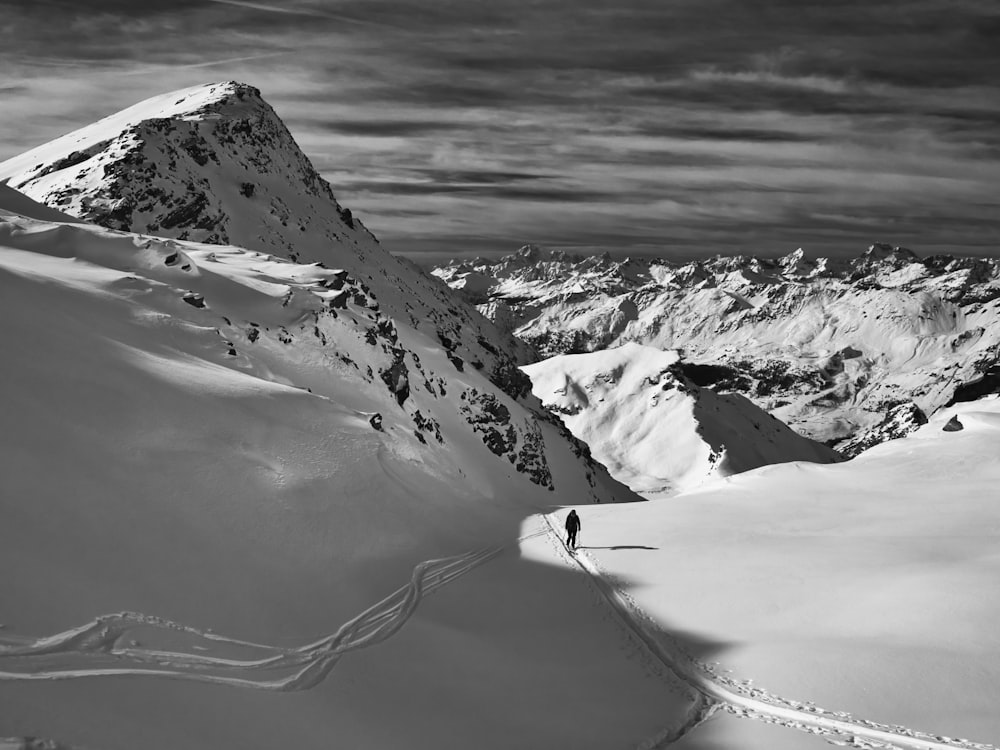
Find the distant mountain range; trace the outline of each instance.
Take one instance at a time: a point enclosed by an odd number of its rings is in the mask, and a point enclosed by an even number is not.
[[[450,263],[432,271],[506,331],[510,331],[546,355],[595,351],[633,342],[681,352],[683,370],[696,384],[742,394],[804,435],[829,444],[849,457],[879,442],[908,433],[944,405],[1000,389],[1000,264],[993,260],[939,255],[921,259],[907,249],[877,243],[853,260],[809,258],[801,249],[775,260],[739,255],[679,264],[659,259],[613,261],[609,256],[579,257],[528,246],[495,262],[480,259]]]

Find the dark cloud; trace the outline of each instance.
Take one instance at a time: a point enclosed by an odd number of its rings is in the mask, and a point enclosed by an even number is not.
[[[703,108],[720,116],[726,113],[741,113],[771,110],[793,115],[874,115],[907,113],[911,108],[910,102],[890,96],[887,92],[864,89],[854,84],[836,79],[808,78],[789,78],[765,72],[750,71],[728,72],[707,70],[688,78],[663,82],[640,83],[627,89],[626,95],[645,99],[651,104],[659,103],[692,108]]]
[[[633,131],[641,135],[688,140],[765,142],[770,143],[791,143],[814,142],[817,137],[808,133],[767,129],[742,128],[708,124],[701,126],[679,126],[666,123],[645,123],[636,127]]]
[[[442,195],[449,194],[487,199],[515,201],[565,203],[584,203],[613,201],[621,198],[621,194],[597,190],[557,186],[543,186],[508,184],[500,182],[485,183],[437,182],[433,181],[419,182],[404,181],[394,182],[381,181],[373,184],[347,184],[345,188],[361,195],[369,194],[374,191],[384,197]]]
[[[454,122],[406,120],[358,119],[353,120],[341,119],[315,124],[320,128],[331,133],[384,137],[412,137],[433,134],[437,134],[466,129],[466,125]]]
[[[423,170],[422,174],[427,177],[442,182],[456,184],[466,183],[491,185],[516,183],[516,182],[552,179],[558,175],[526,172],[514,172],[475,170]]]
[[[385,100],[400,103],[409,101],[427,104],[438,107],[482,107],[497,108],[506,107],[524,100],[525,92],[507,90],[496,81],[473,82],[468,80],[464,81],[430,80],[388,90],[390,97],[379,97]]]
[[[206,0],[146,0],[140,4],[130,0],[89,0],[84,5],[74,0],[5,0],[2,5],[6,12],[34,13],[40,16],[47,16],[54,26],[65,20],[65,16],[51,15],[57,13],[95,16],[102,14],[119,14],[125,16],[145,16],[157,14],[182,12],[190,8],[204,7],[210,3]]]

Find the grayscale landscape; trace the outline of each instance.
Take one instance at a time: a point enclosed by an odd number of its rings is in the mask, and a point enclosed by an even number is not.
[[[217,750],[221,748],[805,750],[832,746],[891,750],[994,750],[1000,741],[1000,170],[1000,9],[982,0],[862,2],[465,2],[180,0],[0,3],[0,310],[5,338],[0,364],[0,750]]]

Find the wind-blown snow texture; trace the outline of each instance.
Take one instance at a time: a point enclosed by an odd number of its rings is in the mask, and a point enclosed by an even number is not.
[[[722,394],[697,386],[684,374],[677,354],[633,343],[594,353],[556,356],[524,368],[533,381],[533,391],[549,409],[561,415],[573,433],[589,445],[595,458],[607,466],[614,477],[650,499],[693,487],[712,477],[724,477],[768,464],[799,460],[827,463],[839,459],[834,451],[799,435],[739,394]]]
[[[775,261],[741,256],[678,264],[659,259],[615,261],[606,256],[582,259],[529,246],[495,263],[481,260],[451,264],[433,271],[503,328],[513,332],[545,354],[588,352],[631,341],[682,352],[687,375],[698,384],[739,392],[804,435],[831,444],[848,455],[909,432],[946,404],[996,390],[1000,385],[1000,266],[993,260],[935,256],[921,259],[903,248],[875,245],[851,262],[809,258],[800,250]]]

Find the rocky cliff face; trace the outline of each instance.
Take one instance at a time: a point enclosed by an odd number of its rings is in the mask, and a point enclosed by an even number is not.
[[[656,259],[616,261],[607,256],[580,258],[528,248],[494,263],[479,261],[456,263],[434,270],[435,274],[546,355],[592,351],[634,342],[682,351],[687,372],[701,385],[742,393],[801,433],[853,454],[880,441],[904,434],[921,420],[971,388],[981,391],[1000,358],[1000,266],[995,260],[934,256],[922,259],[906,249],[877,244],[852,261],[808,257],[800,250],[775,260],[741,256],[678,264]]]

